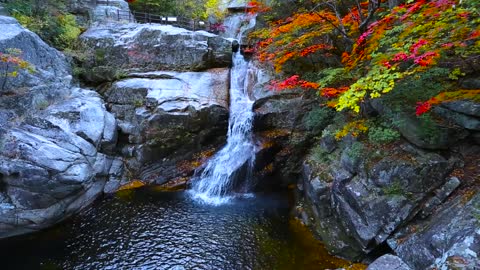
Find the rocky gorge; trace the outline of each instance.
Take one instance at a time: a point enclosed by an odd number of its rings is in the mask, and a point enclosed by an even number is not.
[[[229,102],[229,69],[232,64],[232,40],[202,31],[191,31],[171,26],[108,22],[93,25],[80,36],[83,54],[73,61],[81,62],[73,71],[70,60],[10,17],[0,15],[0,52],[10,48],[20,48],[23,58],[35,66],[35,72],[21,72],[18,77],[0,77],[0,85],[5,81],[0,97],[0,238],[39,230],[55,224],[80,211],[104,193],[111,193],[133,180],[175,188],[184,187],[197,168],[225,143],[228,126]],[[438,137],[420,133],[421,125],[406,115],[399,115],[401,139],[391,144],[378,146],[363,142],[349,135],[339,141],[330,131],[336,125],[333,111],[315,128],[308,124],[308,113],[319,107],[318,97],[312,94],[286,91],[277,93],[267,90],[268,72],[260,69],[248,75],[256,78],[256,83],[247,87],[250,96],[254,101],[254,135],[257,146],[255,173],[259,189],[289,186],[295,192],[294,214],[318,236],[332,254],[355,261],[373,262],[368,269],[475,269],[479,267],[480,237],[480,177],[480,105],[466,101],[447,103],[437,108],[435,113],[447,120],[449,124],[436,126]],[[391,113],[380,101],[370,104],[371,110],[377,114]],[[463,81],[464,88],[478,87],[478,77],[472,76]],[[74,71],[80,77],[81,85],[73,77]]]
[[[86,206],[104,192],[112,192],[133,177],[149,183],[162,184],[169,180],[184,177],[185,172],[176,169],[179,161],[194,159],[194,155],[221,144],[226,130],[228,110],[228,69],[231,53],[231,42],[208,33],[196,33],[171,26],[149,27],[142,25],[116,25],[92,27],[81,37],[87,51],[91,50],[96,58],[94,62],[86,62],[84,67],[94,74],[106,76],[94,82],[109,82],[109,71],[115,67],[115,72],[124,72],[128,75],[123,79],[110,84],[104,93],[104,98],[95,91],[78,87],[72,80],[72,70],[66,57],[43,42],[38,36],[22,27],[17,21],[10,17],[1,17],[1,25],[7,34],[2,36],[1,47],[3,51],[9,48],[16,48],[22,51],[23,58],[35,67],[34,73],[25,72],[14,78],[3,77],[6,86],[2,91],[2,149],[2,202],[1,229],[3,237],[32,231],[47,227],[65,218]],[[139,40],[145,41],[145,36],[150,36],[152,43],[164,39],[163,44],[177,50],[176,56],[162,46],[145,46],[170,53],[148,52],[138,48]],[[186,162],[184,170],[190,173],[195,169]],[[100,51],[112,53],[100,58]],[[173,71],[154,71],[167,68]],[[189,72],[185,70],[203,70],[199,72]],[[101,63],[110,63],[108,68]],[[138,35],[132,35],[134,29]]]

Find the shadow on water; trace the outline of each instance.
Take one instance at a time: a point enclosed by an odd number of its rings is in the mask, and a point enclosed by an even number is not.
[[[218,206],[204,205],[194,201],[184,192],[158,192],[153,188],[144,188],[133,191],[124,191],[115,196],[104,198],[97,202],[89,209],[56,227],[39,233],[0,241],[1,269],[326,269],[346,266],[346,262],[327,255],[322,246],[299,223],[289,220],[289,206],[286,194],[270,194],[238,199],[229,204]]]

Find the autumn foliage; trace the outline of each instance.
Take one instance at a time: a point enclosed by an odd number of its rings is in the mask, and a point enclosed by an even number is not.
[[[2,81],[0,87],[0,91],[5,89],[8,77],[17,77],[22,70],[26,71],[30,73],[33,73],[35,69],[33,65],[28,62],[21,57],[22,51],[18,49],[14,48],[8,48],[5,53],[0,52],[0,81]]]
[[[282,81],[274,81],[276,80],[271,81],[269,86],[268,87],[269,89],[274,90],[278,90],[293,89],[299,87],[306,89],[318,89],[319,87],[320,86],[316,83],[310,82],[304,80],[300,80],[300,79],[299,75],[294,75]]]
[[[361,103],[369,99],[377,98],[396,90],[397,82],[413,79],[419,74],[437,66],[456,68],[464,68],[480,60],[480,15],[474,0],[427,0],[411,1],[392,8],[388,7],[387,1],[365,1],[357,5],[353,2],[342,2],[344,6],[337,6],[335,1],[318,1],[313,1],[314,7],[308,10],[302,10],[282,20],[271,21],[269,28],[257,31],[251,36],[260,40],[257,44],[258,59],[266,64],[270,64],[279,75],[288,77],[285,81],[273,83],[280,89],[289,89],[298,87],[318,89],[320,95],[332,99],[328,104],[340,111],[345,109],[359,112]],[[296,74],[287,76],[286,66],[299,60],[321,62],[326,59],[338,60],[323,63],[323,68],[331,67],[342,68],[355,79],[344,85],[331,85],[315,82],[311,85]],[[457,89],[453,88],[427,101],[418,101],[416,111],[418,115],[427,112],[434,106],[442,102],[463,99],[478,101],[479,89]]]

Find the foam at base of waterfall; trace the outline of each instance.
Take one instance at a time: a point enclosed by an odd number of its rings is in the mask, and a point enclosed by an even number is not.
[[[213,196],[207,192],[199,193],[198,193],[193,190],[188,190],[189,193],[193,199],[201,203],[207,204],[215,206],[223,205],[229,203],[235,197],[231,195],[227,196]]]
[[[203,204],[206,204],[214,206],[218,206],[227,204],[232,203],[234,199],[254,199],[256,194],[252,193],[235,193],[230,195],[224,196],[210,196],[212,195],[206,192],[202,193],[197,193],[193,190],[189,190],[188,193],[191,197],[194,200]]]

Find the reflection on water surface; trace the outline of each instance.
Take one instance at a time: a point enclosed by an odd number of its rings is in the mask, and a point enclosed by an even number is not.
[[[52,229],[36,234],[0,241],[1,269],[263,269],[326,269],[344,266],[345,262],[327,255],[319,243],[315,241],[305,228],[293,221],[289,221],[289,206],[286,198],[283,194],[269,195],[257,195],[252,198],[239,199],[227,205],[217,206],[202,205],[194,201],[184,192],[158,192],[153,188],[144,188],[134,191],[130,190],[122,192],[113,197],[105,198],[95,203],[92,207],[68,221]]]

